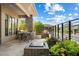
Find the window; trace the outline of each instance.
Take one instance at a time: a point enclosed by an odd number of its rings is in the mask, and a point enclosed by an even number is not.
[[[8,15],[6,15],[5,18],[5,36],[8,36]]]
[[[8,31],[9,35],[12,35],[12,18],[13,17],[9,16],[8,23],[8,28],[9,26],[8,30],[9,32]]]
[[[15,19],[16,18],[12,17],[12,34],[14,34],[15,26]]]
[[[7,15],[5,17],[5,36],[16,34],[16,31],[18,27],[18,19],[15,18]]]
[[[18,19],[15,18],[14,21],[14,33],[15,35],[18,28]]]
[[[15,21],[16,19],[14,17],[14,34],[16,34],[16,22]]]

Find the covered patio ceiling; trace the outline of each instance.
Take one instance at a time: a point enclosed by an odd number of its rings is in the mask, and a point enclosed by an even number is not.
[[[5,3],[1,4],[5,7],[4,8],[6,7],[12,9],[14,11],[10,11],[15,13],[19,16],[25,16],[25,15],[29,17],[30,15],[35,16],[37,16],[37,12],[34,6],[34,4],[30,3],[11,3],[7,4],[9,3],[3,4]]]
[[[34,4],[30,3],[16,3],[15,5],[21,9],[24,13],[26,15],[29,17],[30,15],[37,16],[37,12],[35,7]]]

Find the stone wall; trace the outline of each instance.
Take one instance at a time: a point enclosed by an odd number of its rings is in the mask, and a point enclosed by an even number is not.
[[[28,28],[28,32],[32,32],[33,30],[33,23],[32,14],[31,16],[26,18],[27,28]]]

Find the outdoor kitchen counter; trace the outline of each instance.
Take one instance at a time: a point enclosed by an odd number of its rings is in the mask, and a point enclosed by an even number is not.
[[[28,46],[25,47],[24,51],[24,55],[27,56],[45,56],[49,55],[49,48],[47,42],[45,42],[45,39],[35,39],[35,40],[31,42]]]

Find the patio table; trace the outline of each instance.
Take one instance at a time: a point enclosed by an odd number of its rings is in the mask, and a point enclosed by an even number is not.
[[[19,36],[21,40],[26,40],[31,39],[31,33],[29,32],[18,32],[18,36]]]
[[[24,32],[19,32],[18,35],[19,35],[21,40],[23,39]]]

